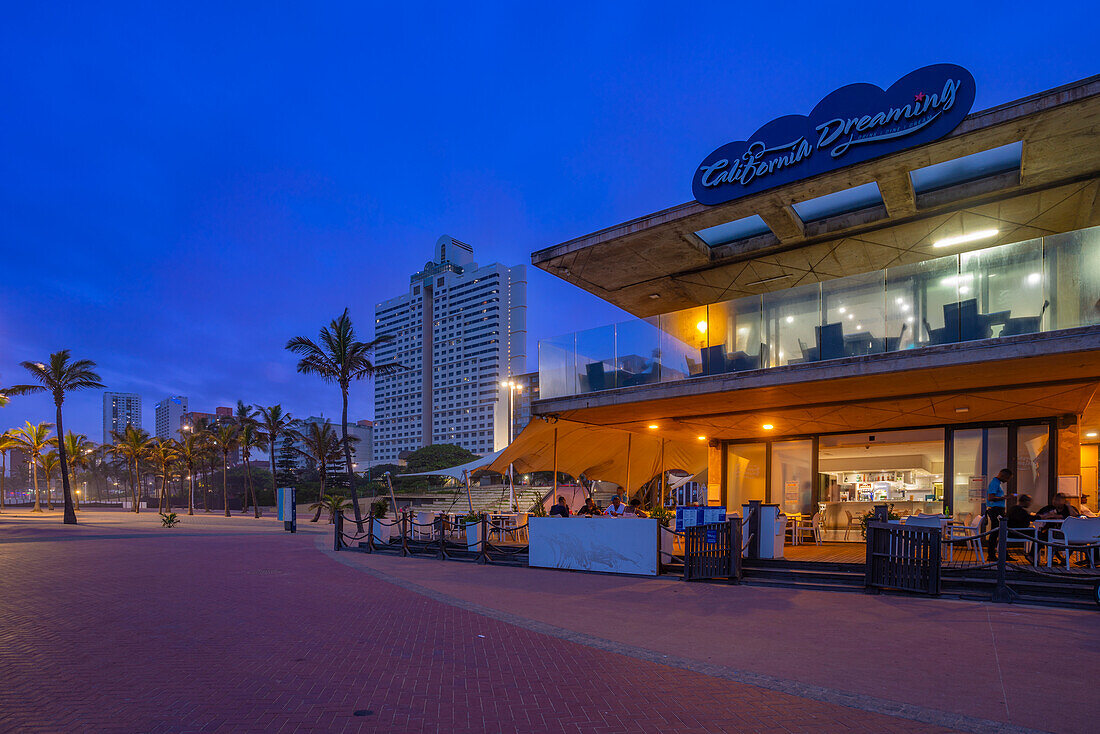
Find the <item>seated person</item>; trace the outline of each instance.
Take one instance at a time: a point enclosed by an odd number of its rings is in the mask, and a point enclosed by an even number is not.
[[[641,508],[641,503],[639,499],[636,498],[631,500],[627,509],[627,514],[641,518],[647,518],[648,514]]]
[[[1017,504],[1010,509],[1007,514],[1007,526],[1010,528],[1025,528],[1030,527],[1036,516],[1030,512],[1030,507],[1033,499],[1027,494],[1021,494],[1017,499]]]
[[[1078,510],[1066,501],[1066,496],[1060,492],[1055,494],[1052,503],[1040,509],[1036,514],[1041,519],[1064,519],[1079,516]]]
[[[549,514],[550,517],[570,517],[570,511],[563,496],[559,496],[555,505],[550,509]]]
[[[1080,497],[1080,501],[1078,507],[1081,517],[1095,517],[1097,516],[1088,505],[1089,495],[1082,494]]]
[[[615,517],[619,517],[624,516],[627,506],[620,501],[620,497],[617,495],[613,497],[611,502],[606,509],[604,514]]]
[[[575,513],[579,516],[585,516],[590,517],[602,514],[601,509],[596,504],[592,497],[586,498],[586,500],[584,505]]]

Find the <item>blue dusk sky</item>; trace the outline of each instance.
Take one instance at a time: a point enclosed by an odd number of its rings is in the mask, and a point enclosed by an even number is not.
[[[691,173],[707,153],[782,114],[806,113],[827,93],[852,81],[889,85],[914,68],[945,61],[968,67],[976,78],[979,110],[1098,73],[1095,3],[971,2],[889,4],[783,3],[209,3],[7,3],[0,33],[0,386],[25,380],[18,363],[65,347],[96,362],[109,388],[143,395],[145,428],[153,430],[153,404],[168,395],[185,394],[196,411],[236,402],[282,405],[296,415],[339,415],[338,389],[295,373],[295,358],[282,348],[289,336],[312,335],[346,306],[366,337],[372,334],[374,303],[403,292],[442,233],[472,244],[477,262],[528,263],[532,251],[691,199]],[[529,271],[529,370],[536,367],[537,339],[621,319],[623,312],[532,267]],[[100,440],[100,395],[86,392],[68,399],[66,427]],[[49,398],[17,398],[0,411],[0,429],[54,417]],[[372,417],[372,387],[363,384],[352,391],[351,418]]]

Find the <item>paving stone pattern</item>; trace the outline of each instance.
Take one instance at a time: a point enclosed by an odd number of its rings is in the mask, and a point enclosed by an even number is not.
[[[129,534],[104,527],[0,526],[0,732],[220,732],[377,731],[400,732],[905,732],[946,731],[917,722],[818,702],[615,654],[515,626],[420,595],[336,562],[316,550],[316,535],[240,530],[238,518],[219,525],[205,517],[201,533],[145,527]]]

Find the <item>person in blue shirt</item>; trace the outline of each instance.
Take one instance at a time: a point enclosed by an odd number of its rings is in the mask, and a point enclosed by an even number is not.
[[[1010,469],[1004,468],[990,481],[987,493],[987,505],[986,518],[989,524],[989,529],[996,530],[999,526],[999,518],[1006,515],[1006,503],[1008,484],[1014,474]],[[987,562],[995,562],[997,558],[997,534],[990,534],[987,539]]]

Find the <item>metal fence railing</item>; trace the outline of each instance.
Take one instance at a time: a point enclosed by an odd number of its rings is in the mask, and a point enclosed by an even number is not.
[[[371,516],[364,521],[365,531],[361,533],[349,533],[344,530],[346,522],[354,525],[354,520],[337,513],[335,519],[334,550],[353,549],[369,553],[389,553],[405,556],[433,557],[442,560],[463,560],[481,563],[525,563],[529,547],[526,542],[529,524],[513,525],[492,521],[485,518],[469,523],[458,523],[444,517],[435,517],[431,523],[418,523],[407,513],[401,513],[397,519],[389,521]],[[498,542],[492,542],[495,535]]]

